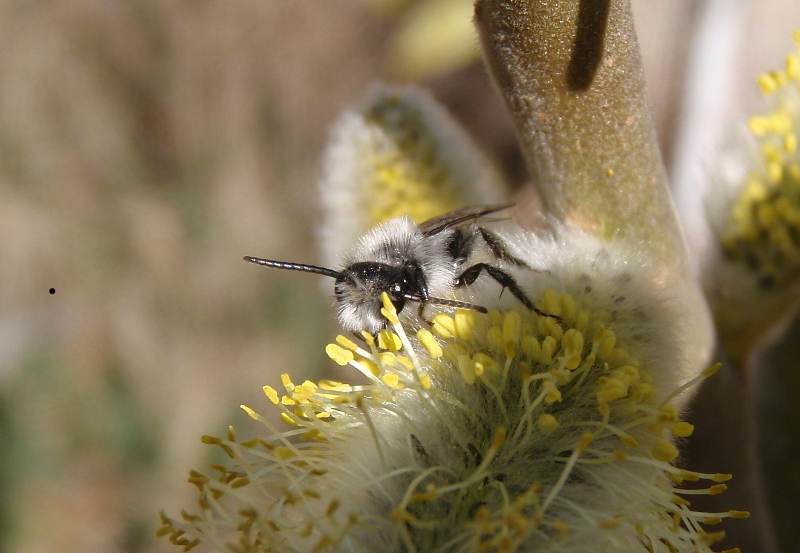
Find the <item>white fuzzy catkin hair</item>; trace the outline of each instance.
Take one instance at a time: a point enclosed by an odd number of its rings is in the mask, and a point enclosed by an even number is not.
[[[643,256],[604,244],[583,232],[558,228],[551,237],[534,236],[500,222],[492,228],[531,269],[505,267],[540,309],[560,318],[536,315],[507,293],[498,301],[499,285],[484,277],[455,298],[479,301],[492,309],[489,314],[443,309],[415,333],[413,309],[399,317],[385,294],[382,313],[390,327],[376,335],[365,334],[363,345],[341,335],[325,351],[337,364],[348,365],[363,375],[362,384],[322,381],[297,384],[284,374],[285,396],[268,385],[263,390],[289,428],[279,432],[250,406],[242,406],[246,413],[269,428],[267,437],[240,442],[231,430],[227,438],[205,437],[204,442],[221,447],[231,459],[228,466],[217,466],[218,479],[193,472],[190,480],[200,488],[200,513],[184,515],[185,524],[163,515],[160,533],[187,547],[205,541],[221,548],[234,541],[241,551],[444,552],[502,551],[537,552],[707,553],[721,535],[702,528],[723,517],[744,518],[745,512],[697,513],[682,495],[722,493],[729,475],[697,473],[672,465],[679,454],[673,440],[691,435],[692,426],[679,420],[680,397],[687,375],[696,376],[698,355],[690,350],[703,332],[693,288],[670,281],[650,265]]]
[[[468,205],[499,203],[505,196],[505,185],[490,161],[472,139],[428,93],[418,88],[376,85],[356,108],[345,112],[331,129],[329,143],[323,158],[319,192],[322,205],[323,220],[320,226],[323,262],[329,266],[336,264],[366,230],[383,219],[375,219],[369,208],[381,204],[384,183],[377,179],[384,171],[393,173],[386,180],[396,179],[403,184],[405,179],[423,180],[422,191],[438,198],[452,195],[451,204],[444,211]],[[420,198],[401,199],[391,205],[411,212]],[[444,185],[447,189],[426,188]],[[380,114],[379,121],[372,113]],[[391,191],[402,196],[402,191]],[[441,211],[428,216],[440,215]]]

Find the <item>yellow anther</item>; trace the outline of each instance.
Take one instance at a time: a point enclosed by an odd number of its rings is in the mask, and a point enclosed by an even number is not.
[[[296,421],[292,416],[285,412],[280,413],[280,417],[283,421],[285,423],[288,425],[296,425],[297,423]]]
[[[538,361],[544,364],[548,364],[551,363],[558,344],[555,339],[551,336],[546,336],[542,342],[541,347],[540,357]]]
[[[351,340],[345,336],[340,334],[336,336],[336,341],[340,346],[353,352],[355,352],[358,348],[357,344],[356,344]]]
[[[750,130],[755,136],[760,137],[765,135],[768,131],[770,127],[768,119],[762,116],[752,116],[748,122],[748,126]]]
[[[473,336],[473,330],[476,323],[476,318],[474,313],[470,310],[458,309],[454,316],[454,324],[457,337],[463,340],[470,340]]]
[[[392,388],[397,389],[402,388],[402,385],[400,383],[399,376],[395,373],[387,373],[382,376],[381,380],[388,386]]]
[[[401,355],[397,355],[399,356],[396,356],[398,362],[405,368],[410,371],[414,368],[413,362],[407,356]]]
[[[507,435],[507,431],[505,427],[500,426],[496,428],[490,447],[492,449],[497,450],[502,447],[506,439]]]
[[[278,405],[279,399],[278,392],[272,387],[268,385],[264,385],[262,388],[264,394],[274,405]]]
[[[788,78],[793,80],[800,81],[800,57],[796,54],[792,54],[787,57],[785,67],[785,71]]]
[[[611,330],[603,328],[595,337],[594,340],[598,345],[598,355],[601,359],[605,360],[609,358],[614,350],[616,343],[616,336]]]
[[[516,354],[517,346],[521,335],[522,321],[520,313],[517,311],[510,311],[505,314],[503,322],[502,336],[505,348],[505,352],[508,357],[512,357]]]
[[[361,330],[361,335],[364,339],[370,348],[371,349],[375,347],[375,342],[374,337],[370,333],[365,330]]]
[[[425,390],[429,390],[432,386],[432,382],[430,376],[426,374],[424,374],[420,376],[420,383],[423,389]]]
[[[417,337],[432,359],[437,359],[443,356],[443,351],[437,340],[434,337],[431,332],[426,329],[420,329],[417,334]]]
[[[750,512],[748,511],[732,510],[727,513],[730,518],[737,519],[746,519],[750,517]]]
[[[672,424],[672,434],[677,437],[681,438],[685,438],[691,436],[694,430],[694,425],[687,422],[682,421]]]
[[[584,338],[581,332],[573,328],[571,328],[565,332],[562,338],[562,348],[571,353],[582,353],[584,345]]]
[[[282,373],[281,376],[281,381],[287,392],[291,392],[294,388],[294,385],[291,380],[290,376],[286,373]]]
[[[338,509],[340,507],[341,503],[339,499],[334,498],[330,502],[326,510],[326,516],[330,517],[333,516]]]
[[[702,375],[706,378],[708,378],[714,375],[721,369],[722,365],[722,363],[718,362],[704,370]]]
[[[544,382],[543,387],[546,391],[545,398],[544,397],[545,404],[550,405],[554,403],[562,401],[562,395],[559,389],[555,386],[554,382],[548,380]]]
[[[588,432],[584,432],[580,437],[576,446],[576,451],[581,452],[588,448],[591,444],[593,440],[593,434]]]
[[[678,419],[678,415],[675,407],[671,404],[664,404],[659,411],[658,420],[664,422],[676,422]]]
[[[473,360],[476,366],[480,365],[481,369],[481,375],[483,371],[491,371],[496,370],[497,366],[493,358],[482,352],[478,352],[473,356]]]
[[[565,293],[561,293],[561,314],[562,318],[568,321],[573,321],[577,313],[577,304],[575,298],[571,294]]]
[[[390,330],[383,330],[378,333],[378,345],[381,349],[394,352],[399,351],[402,347],[402,342],[399,336]]]
[[[457,363],[459,371],[463,379],[469,384],[473,384],[476,380],[476,376],[474,368],[474,364],[470,356],[465,354],[463,354],[458,356]]]
[[[677,458],[679,453],[676,447],[671,442],[664,440],[660,440],[651,450],[652,455],[655,459],[669,463],[673,461]]]
[[[796,133],[789,133],[784,138],[784,148],[787,153],[792,154],[796,153],[798,145],[798,139]]]
[[[768,178],[771,183],[776,183],[780,182],[783,176],[783,167],[780,163],[776,162],[771,162],[767,164],[767,174]]]
[[[354,360],[354,356],[353,352],[338,345],[331,343],[326,346],[325,351],[329,358],[339,365],[343,366]]]
[[[384,307],[380,310],[382,315],[391,325],[400,325],[398,316],[397,318],[397,313],[395,309],[390,310]]]
[[[244,404],[241,404],[240,407],[250,418],[257,421],[260,419],[260,415],[254,410],[250,407]]]
[[[500,353],[503,349],[503,343],[502,330],[497,326],[491,326],[486,333],[486,342],[489,350],[494,353]]]
[[[557,533],[563,536],[569,533],[570,527],[567,523],[559,519],[551,521],[550,525]]]
[[[621,523],[620,519],[616,517],[603,520],[598,523],[598,527],[602,529],[614,529],[619,527]]]
[[[778,83],[774,75],[767,73],[760,75],[757,79],[757,85],[761,88],[762,92],[766,94],[770,94],[775,91],[778,87]]]
[[[728,490],[728,486],[725,484],[716,484],[709,487],[708,490],[709,495],[713,495],[712,496],[721,494]]]
[[[550,434],[558,428],[559,424],[557,420],[553,415],[547,414],[541,414],[537,420],[537,425],[540,430],[541,431],[546,434]]]
[[[541,347],[539,342],[534,336],[528,335],[522,339],[522,350],[525,355],[531,360],[538,361],[541,357]]]
[[[447,339],[453,338],[456,334],[455,320],[447,314],[441,313],[433,317],[433,330],[441,337]]]
[[[542,310],[550,314],[557,315],[561,315],[561,307],[559,295],[555,290],[547,288],[542,297],[542,304],[543,308]]]
[[[704,534],[700,536],[702,541],[708,545],[712,545],[724,539],[726,534],[724,531],[720,531],[716,532],[711,532]]]
[[[357,361],[360,365],[368,370],[373,376],[377,377],[381,374],[381,370],[376,363],[368,359],[362,358],[358,358]]]

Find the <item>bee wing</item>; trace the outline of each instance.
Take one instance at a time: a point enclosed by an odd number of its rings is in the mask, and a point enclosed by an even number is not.
[[[420,224],[419,228],[425,236],[432,236],[444,230],[461,224],[470,221],[478,219],[486,215],[512,207],[514,203],[506,203],[483,206],[475,206],[458,209],[430,219]]]

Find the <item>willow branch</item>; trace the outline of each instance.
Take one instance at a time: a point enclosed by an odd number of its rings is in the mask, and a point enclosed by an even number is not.
[[[668,190],[664,170],[646,100],[642,69],[628,0],[476,0],[476,19],[486,61],[511,111],[532,177],[540,188],[547,210],[566,222],[585,228],[604,238],[640,244],[664,265],[685,273],[687,256]]]

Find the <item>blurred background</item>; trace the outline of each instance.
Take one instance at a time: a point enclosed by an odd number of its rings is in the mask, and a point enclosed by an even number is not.
[[[232,423],[246,436],[251,429],[238,404],[264,405],[260,387],[287,370],[298,379],[316,379],[331,370],[322,347],[335,333],[330,299],[315,278],[260,270],[241,261],[244,254],[317,262],[316,241],[318,160],[331,122],[375,80],[418,82],[431,89],[492,155],[512,183],[526,179],[509,119],[475,55],[475,36],[469,34],[470,0],[254,0],[212,1],[138,0],[126,2],[91,0],[14,2],[0,1],[0,341],[0,552],[170,552],[174,547],[153,537],[159,508],[175,512],[195,496],[185,479],[188,469],[213,462],[213,451],[199,443],[201,433],[221,434]],[[633,0],[651,97],[666,164],[679,186],[697,186],[710,169],[715,144],[757,105],[756,74],[781,63],[800,19],[796,0]]]

